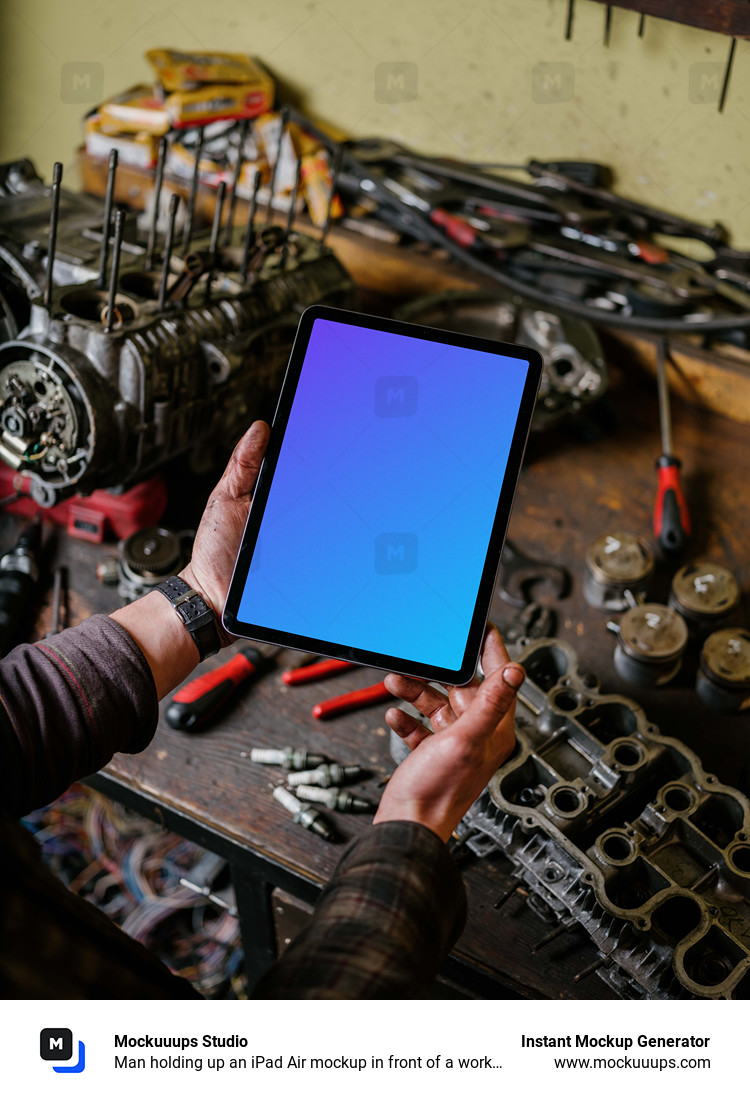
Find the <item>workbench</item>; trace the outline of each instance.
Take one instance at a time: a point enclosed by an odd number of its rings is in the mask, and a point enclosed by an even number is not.
[[[374,670],[356,669],[317,684],[286,688],[279,672],[299,660],[299,653],[283,652],[277,668],[251,686],[230,713],[208,732],[190,735],[173,730],[162,720],[151,745],[137,756],[119,755],[90,782],[93,787],[229,860],[232,870],[250,983],[265,968],[290,933],[289,910],[309,908],[336,865],[342,849],[300,828],[272,797],[272,786],[283,780],[282,770],[249,763],[249,748],[300,745],[344,763],[359,763],[371,770],[371,778],[352,789],[376,801],[392,768],[383,704],[324,723],[311,718],[311,706],[320,699],[376,682]],[[581,591],[586,546],[604,531],[619,529],[649,537],[656,478],[654,464],[660,445],[654,380],[626,365],[613,370],[607,416],[600,419],[599,438],[568,428],[531,439],[508,534],[526,554],[563,563],[572,574],[572,592],[556,603],[559,636],[573,644],[587,668],[601,678],[602,689],[636,697],[663,733],[679,737],[699,753],[708,769],[733,784],[750,752],[750,715],[721,715],[702,706],[693,689],[696,658],[687,659],[676,681],[660,690],[635,691],[619,680],[611,664],[615,638],[605,629],[607,615],[587,606]],[[597,953],[582,934],[567,932],[534,955],[531,948],[551,929],[527,906],[521,890],[498,910],[493,906],[508,888],[511,865],[501,857],[478,860],[464,850],[460,853],[470,903],[467,927],[444,968],[441,996],[560,998],[610,998],[616,995],[593,973],[575,985],[573,977],[596,959]],[[674,430],[695,527],[690,556],[707,556],[730,567],[745,591],[744,622],[749,622],[746,590],[750,582],[750,510],[742,506],[750,495],[750,455],[744,426],[694,406],[674,402]],[[114,550],[60,536],[57,557],[70,566],[72,621],[119,606],[116,591],[96,581],[96,564]],[[369,828],[369,816],[332,815],[347,839]],[[514,617],[515,611],[496,595],[491,614],[500,625]],[[655,598],[665,599],[674,565],[657,571]],[[0,546],[11,544],[18,524],[5,515],[0,522]],[[164,521],[186,527],[177,490]],[[42,609],[37,629],[43,632],[49,621],[49,607]],[[207,661],[201,672],[229,658],[226,652]],[[195,496],[196,519],[202,502]]]

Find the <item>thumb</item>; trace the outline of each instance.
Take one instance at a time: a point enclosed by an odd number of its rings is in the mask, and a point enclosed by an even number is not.
[[[474,700],[456,722],[466,726],[466,732],[477,739],[484,739],[496,728],[514,704],[517,692],[525,677],[525,672],[520,664],[510,663],[491,673],[478,688]]]
[[[218,488],[227,496],[233,499],[240,499],[252,493],[269,440],[270,428],[264,421],[259,420],[254,422],[236,446]]]

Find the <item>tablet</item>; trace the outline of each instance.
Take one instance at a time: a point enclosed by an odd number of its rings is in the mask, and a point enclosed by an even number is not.
[[[448,684],[464,684],[474,676],[541,374],[542,358],[532,349],[323,306],[312,306],[301,316],[223,615],[224,626],[232,634]]]

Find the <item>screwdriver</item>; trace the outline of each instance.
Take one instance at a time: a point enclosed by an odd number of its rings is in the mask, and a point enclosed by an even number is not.
[[[666,371],[664,340],[657,343],[657,375],[662,453],[657,461],[658,483],[654,514],[654,533],[663,552],[669,555],[681,554],[686,547],[690,530],[690,519],[680,477],[681,461],[673,454],[673,446],[669,395]]]
[[[166,709],[165,718],[168,724],[178,730],[196,730],[208,724],[247,680],[264,673],[272,664],[278,649],[266,654],[251,646],[246,646],[220,667],[197,677],[178,689]]]
[[[368,687],[333,697],[316,704],[312,709],[313,717],[319,719],[327,719],[348,711],[359,709],[366,706],[393,698],[391,694],[382,681]]]
[[[350,662],[336,659],[328,659],[326,660],[318,660],[300,667],[285,670],[282,674],[281,679],[286,685],[295,685],[313,682],[338,673],[355,666]]]

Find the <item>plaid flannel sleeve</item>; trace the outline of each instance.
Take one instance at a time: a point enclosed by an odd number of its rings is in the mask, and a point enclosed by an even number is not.
[[[75,627],[37,643],[17,646],[0,663],[0,796],[4,810],[17,817],[51,801],[77,779],[93,773],[106,764],[116,752],[137,752],[145,748],[154,734],[158,718],[158,704],[153,676],[142,652],[127,631],[113,619],[98,614]]]
[[[334,874],[321,896],[312,923],[296,938],[278,962],[264,975],[252,994],[259,998],[321,999],[397,999],[426,997],[442,961],[463,929],[466,913],[465,891],[458,869],[443,842],[426,827],[412,822],[387,822],[377,825],[347,848]]]

